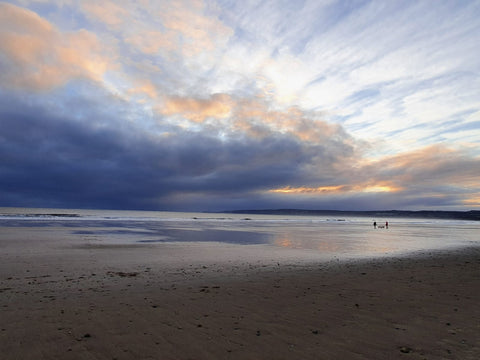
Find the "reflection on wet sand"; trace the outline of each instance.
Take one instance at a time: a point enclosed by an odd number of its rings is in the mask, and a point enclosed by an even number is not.
[[[351,226],[343,230],[343,237],[339,236],[338,232],[329,235],[322,227],[319,227],[317,232],[303,231],[300,227],[294,231],[288,230],[284,232],[280,231],[273,236],[272,244],[279,247],[288,249],[307,250],[316,251],[323,254],[352,254],[350,255],[362,254],[379,255],[391,253],[401,249],[400,244],[391,236],[385,236],[385,234],[379,234],[365,233],[365,230]],[[349,229],[350,232],[344,230]]]
[[[290,238],[286,237],[283,234],[282,236],[278,236],[274,239],[273,243],[278,246],[288,248],[294,248],[293,243]]]
[[[292,249],[313,250],[319,251],[323,253],[332,253],[345,251],[349,244],[343,244],[343,249],[340,242],[333,242],[323,241],[319,239],[310,239],[305,237],[298,234],[279,234],[274,237],[273,244],[280,247]]]

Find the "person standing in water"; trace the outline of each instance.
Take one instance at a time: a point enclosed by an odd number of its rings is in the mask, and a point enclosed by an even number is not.
[[[388,230],[388,221],[386,221],[385,225]]]
[[[375,220],[373,224],[374,228],[378,227],[377,226],[377,224]]]

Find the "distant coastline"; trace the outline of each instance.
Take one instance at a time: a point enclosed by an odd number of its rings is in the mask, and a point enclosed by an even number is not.
[[[298,215],[321,216],[334,216],[338,217],[347,216],[363,217],[384,218],[411,218],[434,219],[469,220],[480,221],[480,211],[476,210],[464,211],[436,211],[424,210],[416,211],[398,210],[376,211],[354,211],[332,210],[315,210],[293,209],[264,209],[262,210],[241,210],[225,211],[225,213],[246,214],[286,215]]]

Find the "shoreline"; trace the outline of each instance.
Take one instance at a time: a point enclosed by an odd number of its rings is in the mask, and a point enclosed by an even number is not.
[[[85,256],[76,260],[74,255],[61,261],[52,249],[32,256],[32,260],[41,256],[44,262],[20,262],[17,254],[3,246],[0,285],[0,303],[2,323],[0,327],[0,352],[8,359],[247,359],[251,358],[274,359],[330,359],[334,358],[357,359],[387,358],[395,359],[477,359],[480,354],[480,308],[480,247],[369,259],[302,263],[286,262],[276,264],[271,261],[195,263],[157,264],[134,257],[129,263],[124,257],[129,251],[110,263],[101,262],[105,257],[119,255],[120,249],[105,249],[100,257],[98,251],[83,249]],[[59,252],[66,255],[68,249]]]

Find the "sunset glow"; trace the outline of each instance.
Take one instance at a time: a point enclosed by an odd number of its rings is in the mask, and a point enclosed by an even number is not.
[[[359,192],[372,193],[392,192],[396,192],[401,190],[400,188],[387,185],[382,185],[356,185],[355,186],[349,185],[330,186],[312,187],[292,187],[288,186],[283,188],[269,190],[268,192],[272,193],[287,194],[311,194],[334,193]]]

